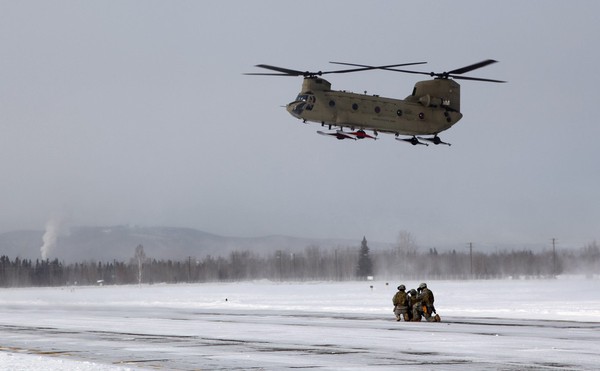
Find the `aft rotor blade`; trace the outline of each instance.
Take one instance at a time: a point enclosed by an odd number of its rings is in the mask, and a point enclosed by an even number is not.
[[[354,72],[370,70],[376,69],[393,70],[390,68],[397,67],[415,65],[425,64],[428,62],[417,62],[398,64],[379,66],[374,66],[359,64],[340,62],[331,62],[329,63],[343,65],[360,67],[361,68],[354,69],[335,71],[330,72],[333,73],[339,73]],[[397,71],[410,73],[414,72],[415,73],[419,73],[413,71],[395,70]]]
[[[450,77],[450,78],[466,80],[477,81],[500,83],[505,83],[506,81],[491,79],[472,77],[460,76],[461,74],[477,69],[484,67],[490,64],[496,63],[497,61],[489,59],[484,61],[477,63],[464,67],[447,72],[442,73],[414,71],[401,70],[393,68],[381,68],[386,70],[393,71],[416,74],[420,74],[445,79]]]
[[[383,66],[373,66],[334,62],[331,63],[343,64],[358,67],[356,68],[340,70],[324,71],[313,72],[309,71],[302,71],[270,65],[262,64],[256,65],[256,67],[262,68],[277,72],[279,73],[245,73],[245,75],[256,75],[279,76],[303,76],[307,77],[312,76],[320,76],[326,74],[333,74],[357,72],[378,69],[383,69],[391,67],[397,67],[411,65],[423,64],[427,62],[406,63]]]
[[[506,83],[506,81],[497,80],[491,79],[480,78],[461,76],[457,76],[452,75],[448,76],[451,77],[454,79],[468,80],[477,81],[489,82],[500,83]]]
[[[419,71],[404,70],[393,68],[394,67],[404,66],[411,65],[425,64],[428,62],[420,62],[400,64],[395,65],[377,66],[371,66],[358,64],[339,62],[331,62],[329,63],[344,65],[354,66],[358,66],[367,68],[372,69],[379,69],[398,72],[417,74],[432,76],[431,73]]]
[[[334,62],[330,61],[329,63],[334,64],[351,66],[360,67],[371,69],[379,69],[397,67],[415,65],[425,64],[428,62],[417,62],[398,64],[389,65],[381,66],[375,66],[359,64],[342,62]]]
[[[448,72],[445,74],[461,74],[472,71],[473,70],[478,69],[497,62],[496,60],[489,59],[471,65],[460,68]]]

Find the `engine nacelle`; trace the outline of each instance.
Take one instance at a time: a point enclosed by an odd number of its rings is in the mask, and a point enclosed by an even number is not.
[[[444,105],[444,101],[442,98],[436,97],[432,97],[431,95],[427,94],[419,98],[419,101],[423,106],[428,107],[440,107]]]
[[[427,107],[434,106],[447,107],[456,112],[460,112],[460,85],[453,80],[449,79],[435,79],[431,80],[421,81],[415,84],[412,96],[407,97],[408,100],[417,101]]]

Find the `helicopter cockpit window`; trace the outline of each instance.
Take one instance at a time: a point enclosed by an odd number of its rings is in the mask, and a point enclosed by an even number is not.
[[[309,110],[309,111],[313,109],[313,106],[316,101],[316,97],[314,95],[310,94],[299,94],[296,99],[296,102],[304,102],[307,104],[303,104],[303,109]]]

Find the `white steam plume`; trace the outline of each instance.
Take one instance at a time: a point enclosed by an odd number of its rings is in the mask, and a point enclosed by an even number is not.
[[[61,221],[57,218],[51,218],[46,224],[46,228],[43,237],[43,244],[40,249],[42,259],[45,260],[48,258],[49,253],[56,245],[61,227]]]

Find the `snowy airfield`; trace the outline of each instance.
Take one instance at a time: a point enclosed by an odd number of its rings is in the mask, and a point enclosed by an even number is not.
[[[5,370],[250,370],[399,370],[554,370],[558,369],[593,370],[600,368],[600,292],[597,278],[561,277],[544,280],[427,281],[436,298],[436,307],[442,318],[442,323],[414,323],[396,322],[392,312],[391,300],[398,284],[403,283],[411,289],[420,282],[321,282],[299,283],[257,282],[122,286],[0,289],[0,369]]]

